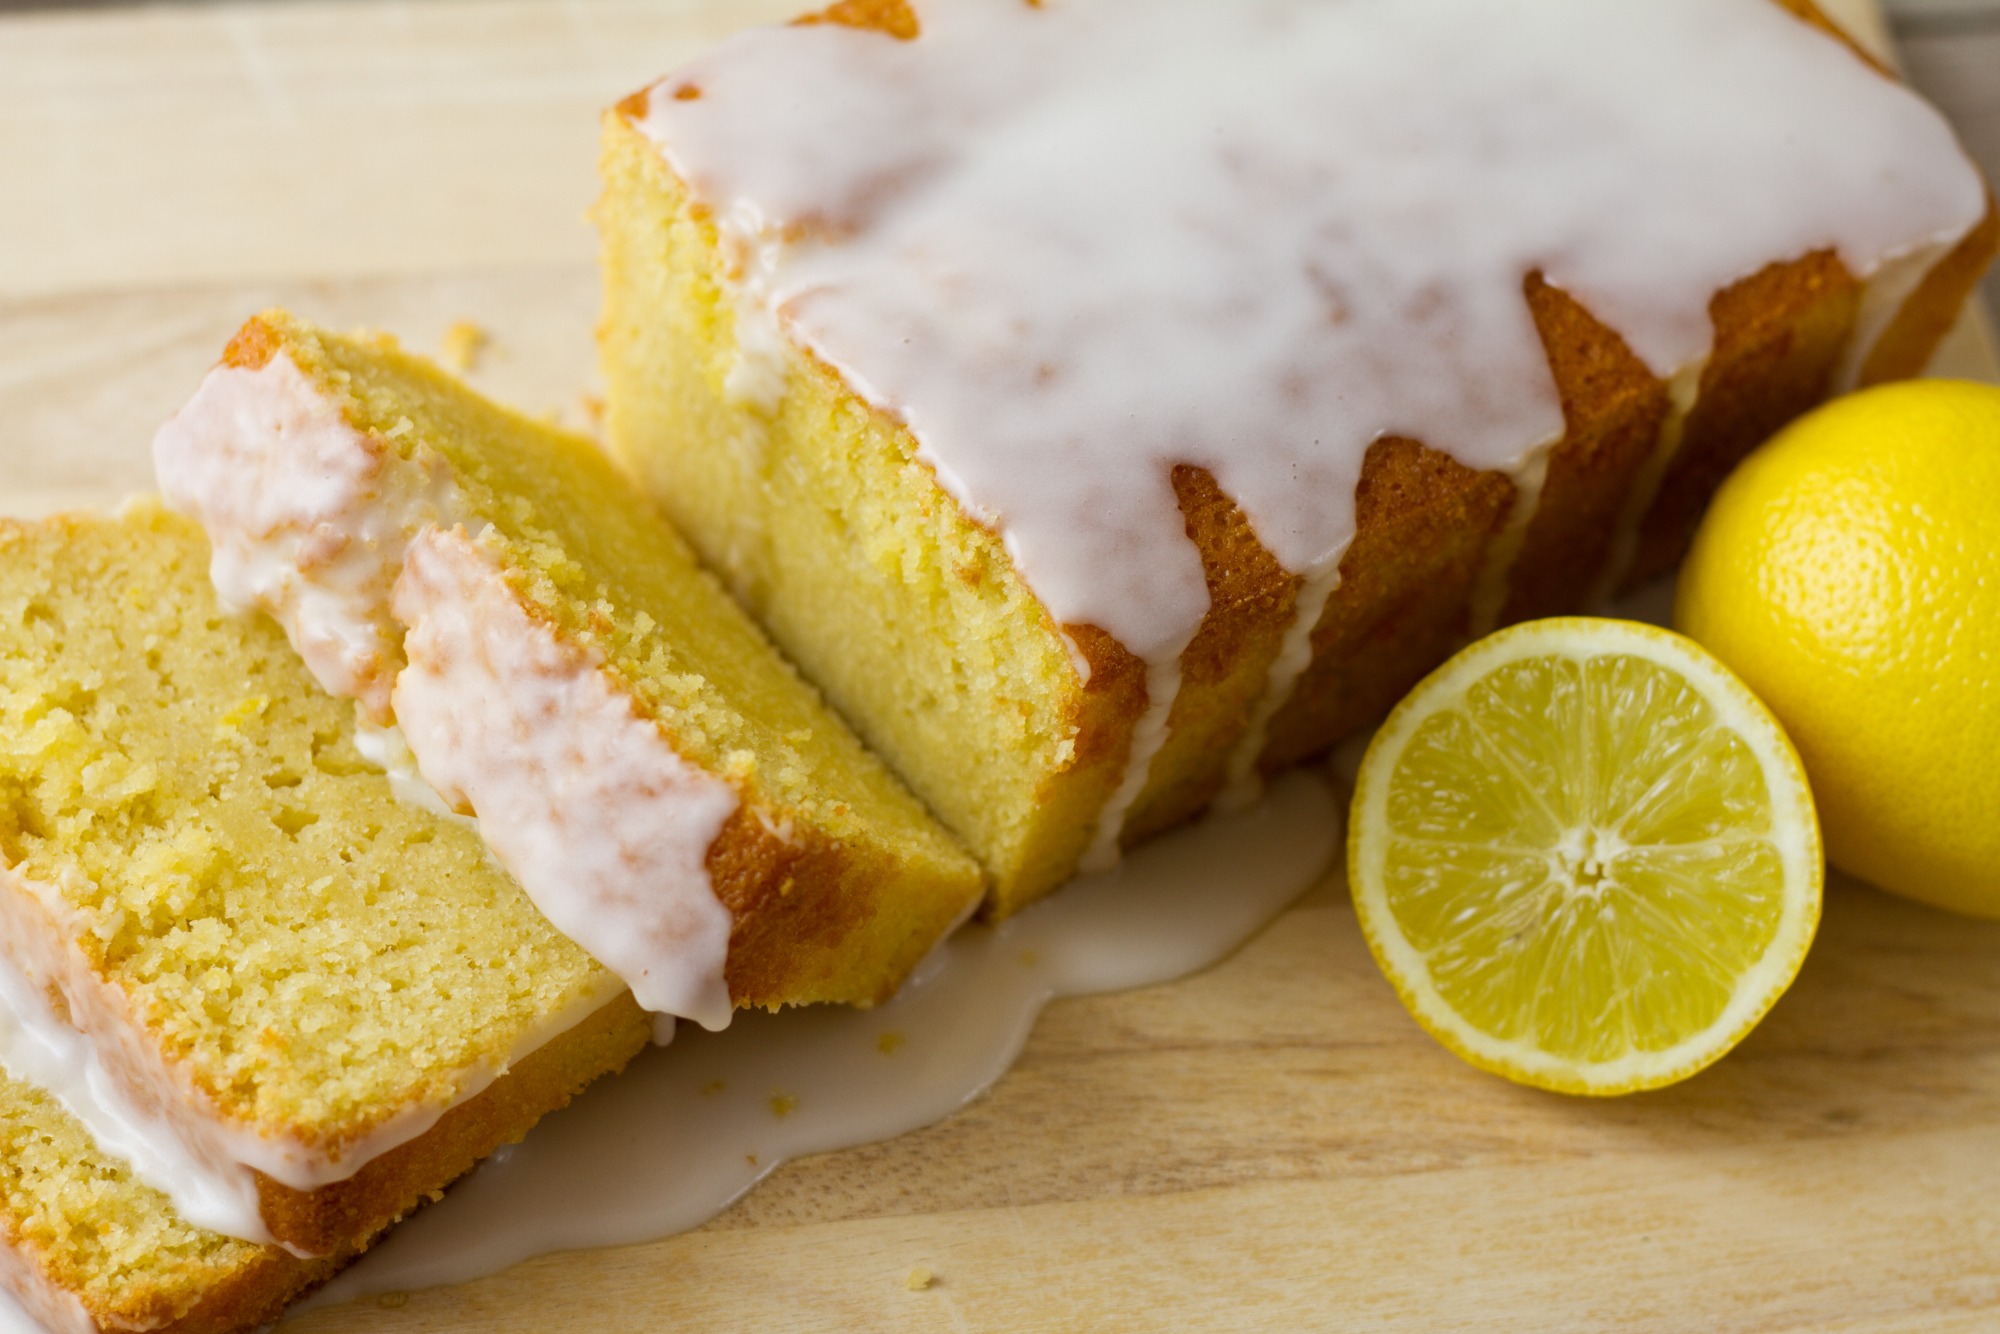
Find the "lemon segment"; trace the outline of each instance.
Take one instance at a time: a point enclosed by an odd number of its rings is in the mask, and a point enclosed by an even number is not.
[[[1803,769],[1778,724],[1749,691],[1697,645],[1653,626],[1588,618],[1561,618],[1522,625],[1477,642],[1416,687],[1380,729],[1359,771],[1350,827],[1349,868],[1358,918],[1376,959],[1412,1014],[1446,1046],[1474,1064],[1524,1083],[1569,1092],[1607,1095],[1660,1086],[1693,1074],[1741,1040],[1797,975],[1818,920],[1823,870],[1817,824]]]

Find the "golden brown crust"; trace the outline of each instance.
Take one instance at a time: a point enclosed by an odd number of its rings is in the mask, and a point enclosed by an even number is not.
[[[1552,450],[1538,506],[1509,574],[1509,597],[1501,615],[1504,621],[1523,620],[1573,609],[1583,590],[1605,562],[1632,479],[1656,449],[1669,408],[1669,393],[1621,338],[1565,292],[1548,284],[1539,273],[1530,275],[1524,289],[1561,401],[1566,433]]]
[[[1702,373],[1697,401],[1685,424],[1683,438],[1640,529],[1635,560],[1627,579],[1631,587],[1664,573],[1678,562],[1715,488],[1748,453],[1785,423],[1823,400],[1853,327],[1861,288],[1832,252],[1817,252],[1796,261],[1774,264],[1718,293],[1709,304],[1715,340],[1710,358]]]
[[[1949,332],[1970,293],[1976,288],[2000,248],[2000,209],[1989,189],[1987,211],[1981,222],[1962,242],[1933,267],[1882,335],[1858,374],[1858,383],[1863,387],[1921,374],[1938,342]]]
[[[876,891],[883,868],[866,866],[863,852],[811,827],[774,830],[775,819],[746,804],[732,815],[709,850],[707,865],[717,896],[732,913],[733,923],[725,975],[736,1006],[776,1008],[782,1005],[834,1000],[867,1004],[883,999],[926,947],[912,938],[896,954],[900,971],[886,972],[877,959],[854,954],[842,959],[841,950],[877,912]]]
[[[1124,840],[1129,845],[1196,814],[1211,801],[1224,784],[1234,741],[1242,732],[1262,694],[1271,667],[1279,654],[1304,581],[1286,570],[1257,540],[1248,518],[1206,469],[1183,464],[1173,469],[1172,480],[1188,536],[1201,556],[1210,608],[1181,658],[1182,684],[1171,713],[1169,737],[1153,761],[1150,781],[1157,783],[1163,796],[1140,806],[1127,823]]]
[[[617,102],[613,108],[611,113],[628,123],[634,123],[644,118],[649,109],[652,93],[651,88],[636,91]],[[697,88],[695,96],[700,96]]]
[[[955,904],[933,905],[935,916],[906,921],[907,933],[895,942],[870,937],[864,929],[872,920],[890,920],[883,910],[883,888],[896,882],[897,869],[871,848],[841,840],[818,827],[788,819],[783,812],[766,809],[754,790],[738,789],[739,804],[710,845],[704,862],[714,894],[732,914],[732,928],[723,972],[735,1008],[765,1008],[814,1003],[871,1004],[885,998],[949,924]],[[629,680],[619,685],[639,713],[657,725],[670,748],[683,755],[690,748],[676,743],[669,723],[650,708]],[[534,600],[523,597],[518,605],[553,637],[563,631]]]
[[[900,40],[913,40],[919,35],[920,27],[916,15],[905,0],[840,0],[826,9],[794,19],[795,25],[833,24],[884,33]]]
[[[1852,38],[1848,32],[1825,15],[1812,0],[1772,0],[1777,4],[1814,27],[1835,37],[1867,64],[1886,77],[1895,78],[1895,72]]]
[[[497,1148],[517,1141],[543,1116],[563,1106],[595,1079],[622,1069],[650,1041],[651,1021],[627,993],[608,1003],[579,1024],[530,1053],[482,1093],[446,1113],[428,1132],[369,1162],[352,1177],[313,1191],[298,1191],[259,1175],[260,1207],[266,1224],[277,1239],[316,1255],[361,1245]]]
[[[109,1334],[125,1331],[147,1331],[151,1334],[224,1334],[265,1324],[276,1318],[287,1304],[305,1292],[327,1281],[357,1254],[359,1247],[317,1259],[301,1259],[271,1246],[262,1249],[249,1261],[206,1289],[196,1304],[187,1307],[182,1296],[161,1291],[128,1294],[112,1309],[85,1304],[99,1328]]]
[[[1313,660],[1272,722],[1261,765],[1267,771],[1312,756],[1376,717],[1466,637],[1469,600],[1517,498],[1508,476],[1476,473],[1417,441],[1384,439],[1370,447],[1356,497],[1357,529],[1341,566],[1341,583],[1311,636]],[[1504,620],[1576,609],[1601,577],[1615,530],[1643,500],[1632,488],[1657,465],[1671,396],[1621,338],[1566,293],[1529,274],[1524,289],[1561,399],[1565,433],[1551,450],[1542,494],[1508,573]],[[1659,573],[1677,560],[1712,490],[1748,449],[1821,398],[1853,325],[1859,287],[1830,254],[1777,263],[1713,296],[1714,345],[1695,406],[1635,535],[1634,582]],[[1128,820],[1128,843],[1196,813],[1209,801],[1293,614],[1301,581],[1279,568],[1208,473],[1186,466],[1173,475],[1189,536],[1201,554],[1212,606],[1185,655],[1170,735]],[[1069,765],[1047,769],[1035,790],[1041,828],[1018,844],[1032,852],[991,869],[1004,890],[989,912],[1009,913],[1060,882],[1108,794],[1113,791],[1146,699],[1143,664],[1088,626],[1063,628],[1091,667],[1090,682],[1067,701],[1078,749]],[[1899,374],[1922,364],[1990,256],[2000,226],[1991,219],[1930,276],[1891,328],[1869,371]],[[615,148],[692,216],[700,215],[656,155],[639,142]],[[646,457],[648,441],[624,436],[614,402],[613,433],[628,460]],[[1839,34],[1807,0],[1777,0],[1804,20]],[[893,415],[857,404],[883,435],[907,434]],[[644,368],[619,365],[628,385],[644,378]],[[651,482],[670,485],[663,464]]]
[[[1317,754],[1388,707],[1421,674],[1463,640],[1471,595],[1488,547],[1512,508],[1515,487],[1504,475],[1479,472],[1415,441],[1391,437],[1376,442],[1367,453],[1355,498],[1356,532],[1339,568],[1341,581],[1311,638],[1314,658],[1271,723],[1262,766],[1267,772]]]
[[[1371,447],[1357,494],[1357,533],[1342,563],[1342,582],[1313,636],[1314,660],[1273,722],[1262,766],[1269,771],[1311,756],[1373,719],[1464,639],[1472,588],[1513,502],[1513,485],[1500,474],[1478,474],[1415,442],[1391,440]],[[1747,451],[1821,398],[1852,326],[1859,286],[1829,253],[1772,266],[1718,294],[1711,304],[1716,344],[1682,446],[1642,527],[1635,580],[1657,574],[1677,560],[1712,490]],[[1524,287],[1561,399],[1567,429],[1552,452],[1543,494],[1511,573],[1504,621],[1576,610],[1601,569],[1632,480],[1656,447],[1669,406],[1667,389],[1611,330],[1567,294],[1531,274]],[[1262,550],[1221,492],[1191,481],[1192,469],[1176,473],[1189,533],[1201,552],[1215,604],[1183,660],[1183,695],[1175,707],[1176,726],[1242,715],[1238,689],[1245,673],[1261,681],[1291,614],[1299,582]],[[1942,265],[1896,328],[1916,365],[1926,358],[1991,252],[1991,222]],[[1159,765],[1131,824],[1134,841],[1200,811],[1219,785],[1222,751],[1210,739],[1206,765]]]
[[[251,317],[238,330],[224,350],[221,360],[222,365],[234,368],[253,371],[263,368],[283,345],[284,336],[282,330],[262,313]]]
[[[114,1303],[85,1302],[93,1319],[106,1331],[157,1330],[172,1334],[218,1334],[266,1323],[302,1293],[332,1277],[389,1226],[428,1201],[494,1149],[519,1140],[539,1118],[565,1105],[593,1080],[623,1068],[651,1039],[651,1019],[624,993],[566,1033],[534,1052],[476,1097],[449,1112],[429,1132],[370,1163],[352,1179],[315,1192],[297,1192],[259,1176],[262,1211],[274,1234],[297,1247],[324,1252],[310,1258],[298,1258],[280,1246],[242,1247],[246,1259],[223,1271],[204,1269],[193,1292],[168,1280],[120,1293]],[[81,1275],[66,1275],[58,1258],[16,1241],[15,1252],[59,1289],[85,1291]]]
[[[1101,810],[1121,782],[1136,722],[1147,706],[1146,665],[1109,634],[1090,624],[1071,624],[1061,629],[1088,665],[1088,678],[1071,700],[1067,721],[1074,729],[1074,754],[1069,766],[1049,775],[1036,795],[1044,809]],[[1075,822],[1066,838],[1046,840],[1037,846],[1034,863],[1019,867],[1003,889],[997,888],[982,913],[990,918],[1007,916],[1069,877],[1094,836],[1095,820]]]

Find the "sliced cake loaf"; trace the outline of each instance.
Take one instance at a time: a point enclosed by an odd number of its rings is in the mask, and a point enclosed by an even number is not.
[[[734,1006],[880,1001],[980,897],[979,868],[798,677],[650,504],[591,444],[494,405],[386,338],[340,338],[273,311],[248,322],[188,406],[159,433],[154,454],[163,491],[206,526],[215,547],[213,578],[227,600],[271,611],[326,689],[355,699],[375,724],[397,723],[423,777],[455,807],[480,815],[486,839],[551,921],[628,982],[644,1007],[721,1027]]]
[[[1204,5],[1153,0],[849,0],[805,25],[744,33],[607,114],[601,204],[609,445],[827,695],[984,861],[1004,912],[1276,766],[1311,755],[1374,717],[1468,635],[1497,622],[1561,610],[1672,564],[1719,477],[1764,435],[1842,382],[1915,373],[1985,267],[1999,234],[1980,179],[1939,116],[1843,46],[1805,0],[1680,0]]]
[[[332,1273],[339,1258],[303,1260],[276,1246],[256,1245],[193,1227],[180,1219],[165,1196],[136,1179],[127,1165],[99,1148],[84,1126],[50,1094],[0,1072],[0,1264],[0,1289],[8,1292],[51,1334],[88,1334],[155,1330],[189,1334],[245,1328],[273,1318],[291,1293]]]
[[[207,580],[208,547],[196,525],[149,502],[121,515],[0,524],[0,799],[0,1062],[81,1115],[99,1146],[85,1154],[46,1094],[0,1089],[0,1179],[17,1288],[67,1290],[110,1327],[150,1328],[200,1309],[224,1328],[274,1306],[342,1257],[646,1044],[653,1026],[618,979],[550,925],[465,823],[409,804],[357,747],[353,707],[320,692],[272,623],[225,610]]]

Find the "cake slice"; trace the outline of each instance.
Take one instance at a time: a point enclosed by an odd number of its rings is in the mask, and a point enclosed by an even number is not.
[[[626,981],[645,1009],[721,1027],[735,1006],[879,1001],[979,900],[979,868],[800,679],[658,513],[591,444],[494,405],[388,339],[336,337],[274,310],[251,320],[154,446],[158,475],[168,499],[202,521],[216,549],[211,573],[226,600],[270,611],[328,692],[355,699],[391,751],[405,744],[423,778],[454,808],[480,816],[485,839],[553,923]]]
[[[333,1273],[339,1258],[301,1259],[278,1247],[252,1244],[191,1226],[178,1218],[165,1196],[136,1179],[124,1163],[99,1149],[84,1126],[47,1092],[0,1072],[0,1260],[0,1287],[50,1334],[86,1334],[164,1330],[190,1334],[250,1328],[275,1317],[288,1295]]]
[[[0,816],[0,1065],[43,1091],[5,1090],[0,1166],[13,1287],[67,1290],[113,1327],[147,1328],[202,1309],[224,1327],[275,1306],[596,1078],[622,1067],[651,1037],[652,1023],[619,980],[548,923],[465,823],[406,802],[357,746],[353,708],[320,692],[272,623],[223,609],[206,578],[209,549],[192,522],[145,501],[115,519],[79,516],[0,526]],[[97,1147],[77,1154],[77,1132],[49,1109],[52,1094],[86,1123]]]
[[[1467,636],[1504,621],[1563,610],[1671,565],[1718,478],[1751,446],[1839,383],[1915,373],[1985,267],[1999,234],[1983,185],[1940,117],[1844,45],[1805,0],[1681,0],[1201,5],[1148,0],[848,0],[800,25],[747,32],[618,106],[605,117],[601,339],[611,448],[842,711],[981,858],[1006,913],[1128,844],[1365,725]]]

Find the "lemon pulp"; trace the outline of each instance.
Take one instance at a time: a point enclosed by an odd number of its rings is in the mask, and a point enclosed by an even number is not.
[[[1694,1072],[1739,1041],[1794,977],[1817,920],[1821,874],[1816,823],[1801,767],[1774,720],[1728,672],[1691,643],[1653,626],[1565,617],[1514,628],[1475,644],[1418,687],[1379,732],[1359,775],[1350,840],[1350,872],[1363,929],[1390,979],[1420,1022],[1472,1063],[1529,1083],[1576,1092],[1609,1093],[1659,1085]]]

